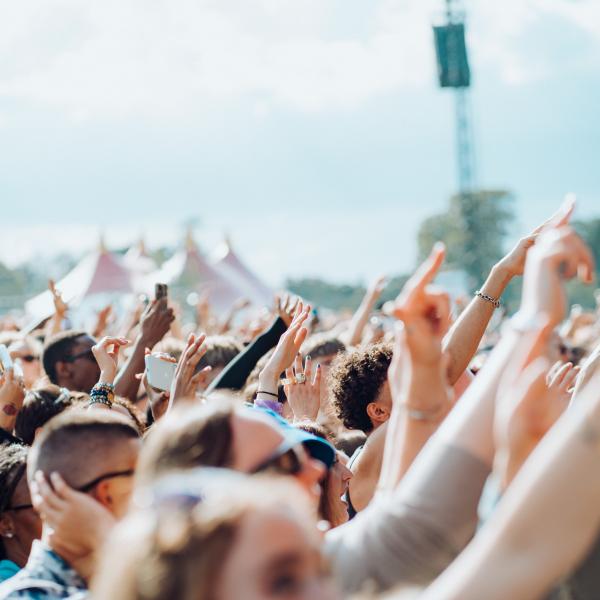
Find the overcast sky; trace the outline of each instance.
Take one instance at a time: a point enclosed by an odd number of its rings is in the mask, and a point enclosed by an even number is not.
[[[318,275],[341,281],[361,281],[382,272],[405,272],[415,264],[415,233],[422,219],[443,209],[456,186],[452,97],[436,88],[431,24],[441,12],[442,0],[23,0],[1,3],[0,20],[0,260],[10,263],[67,249],[78,253],[93,245],[101,229],[110,245],[124,244],[144,233],[150,246],[180,239],[183,220],[200,216],[199,242],[207,252],[227,230],[240,256],[272,284],[289,275]],[[596,0],[504,0],[500,2],[466,2],[480,186],[508,188],[515,194],[518,219],[512,235],[516,238],[548,214],[568,190],[578,193],[580,216],[600,215],[600,2]]]

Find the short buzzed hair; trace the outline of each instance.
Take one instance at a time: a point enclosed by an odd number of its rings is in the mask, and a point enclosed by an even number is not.
[[[59,473],[71,487],[78,488],[103,472],[107,461],[118,455],[122,448],[120,443],[139,438],[139,434],[132,422],[124,416],[110,411],[73,409],[60,414],[49,421],[34,441],[29,456],[27,473],[29,483],[37,471],[41,471],[47,476],[54,472]]]
[[[90,336],[85,331],[73,330],[68,330],[59,333],[51,337],[45,344],[42,356],[42,361],[45,372],[52,383],[57,384],[56,364],[71,355],[72,350],[79,338]]]

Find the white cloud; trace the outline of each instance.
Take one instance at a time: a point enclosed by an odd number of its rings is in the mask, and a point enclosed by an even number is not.
[[[233,99],[260,98],[262,103],[305,111],[351,109],[372,98],[408,86],[429,86],[433,80],[434,70],[430,23],[443,3],[437,0],[375,0],[365,9],[364,22],[354,32],[339,27],[345,16],[344,3],[334,0],[105,0],[101,2],[23,0],[3,4],[0,25],[0,60],[0,96],[60,107],[76,118],[113,114],[184,115],[207,105]],[[600,7],[596,0],[508,0],[504,2],[470,2],[470,30],[476,64],[481,68],[496,67],[504,81],[516,83],[544,75],[544,65],[519,53],[519,45],[538,21],[548,15],[558,16],[593,37],[600,37]]]

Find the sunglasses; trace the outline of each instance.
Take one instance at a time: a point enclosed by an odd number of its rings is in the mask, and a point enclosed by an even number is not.
[[[79,490],[78,491],[86,493],[90,491],[97,485],[103,481],[110,479],[121,477],[131,477],[135,474],[133,468],[128,470],[110,472],[106,474],[100,476],[87,483],[75,489]]]
[[[302,471],[306,463],[306,453],[301,444],[294,442],[292,446],[289,441],[284,441],[276,451],[265,461],[251,471],[254,474],[269,471],[273,471],[285,475],[297,475]]]
[[[73,362],[79,359],[84,358],[95,362],[95,358],[92,349],[90,349],[71,356],[68,356],[63,359],[64,362]]]
[[[9,511],[17,512],[19,511],[33,509],[33,505],[31,504],[25,504],[21,505],[13,506],[7,508],[6,510]]]

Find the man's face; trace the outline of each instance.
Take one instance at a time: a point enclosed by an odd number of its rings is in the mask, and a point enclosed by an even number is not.
[[[71,390],[89,393],[98,380],[100,375],[100,370],[91,349],[95,344],[95,340],[88,336],[80,336],[74,343],[69,354],[64,360],[57,363],[57,367],[58,385],[66,387]]]

